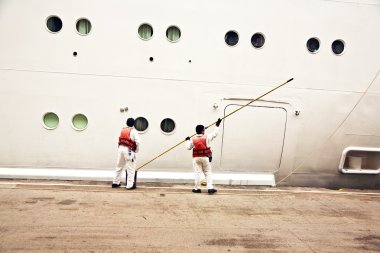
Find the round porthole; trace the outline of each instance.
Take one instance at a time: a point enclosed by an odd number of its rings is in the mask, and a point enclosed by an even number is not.
[[[320,47],[320,43],[318,39],[316,38],[310,38],[307,42],[307,47],[308,51],[312,53],[316,53],[318,52]]]
[[[144,24],[140,25],[140,26],[138,30],[139,37],[144,40],[148,40],[152,37],[153,33],[153,31],[152,27],[148,24]]]
[[[149,124],[146,118],[142,117],[139,117],[135,119],[135,123],[134,126],[136,129],[137,130],[142,133],[147,131]]]
[[[173,132],[175,128],[175,123],[172,119],[168,118],[163,119],[160,125],[161,129],[164,133],[168,134]]]
[[[88,120],[86,116],[82,114],[76,114],[72,119],[72,125],[75,130],[81,131],[86,129],[88,124]]]
[[[54,113],[53,112],[49,112],[45,114],[44,113],[43,120],[43,126],[47,129],[52,130],[58,127],[59,121],[59,120],[58,116]]]
[[[92,28],[92,26],[89,20],[84,18],[77,20],[76,26],[77,32],[82,35],[88,35],[90,32]]]
[[[335,40],[332,44],[332,50],[336,55],[340,55],[344,52],[345,46],[345,45],[344,41],[340,40]]]
[[[235,46],[238,42],[239,41],[239,37],[237,33],[238,32],[232,31],[228,31],[225,35],[225,41],[227,44],[227,45],[231,46]]]
[[[170,26],[166,31],[166,35],[168,40],[171,42],[176,42],[180,39],[181,35],[181,32],[179,28],[175,26]]]
[[[62,25],[62,21],[59,17],[55,16],[51,16],[47,19],[46,24],[46,25],[49,31],[55,33],[59,32],[62,28],[63,24]]]
[[[265,43],[265,38],[263,34],[259,33],[255,33],[251,38],[251,43],[254,47],[259,49],[259,48],[263,47],[263,46]]]

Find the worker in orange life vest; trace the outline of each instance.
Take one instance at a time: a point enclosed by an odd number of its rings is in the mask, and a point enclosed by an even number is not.
[[[195,186],[192,190],[193,193],[201,193],[200,185],[200,181],[201,173],[204,173],[207,183],[207,187],[209,195],[218,191],[213,187],[212,179],[211,164],[212,153],[210,147],[210,142],[217,136],[220,124],[222,120],[219,118],[216,123],[216,126],[213,132],[210,134],[204,135],[205,127],[202,125],[196,125],[196,135],[191,140],[189,136],[186,139],[186,146],[189,150],[193,149],[193,167],[195,174]]]
[[[135,120],[132,118],[128,118],[126,122],[127,126],[122,129],[119,139],[118,155],[118,159],[114,179],[113,178],[112,188],[116,188],[121,186],[120,180],[123,169],[126,164],[127,166],[127,182],[126,189],[129,190],[136,188],[134,180],[135,180],[135,172],[136,174],[135,167],[136,157],[135,153],[139,152],[140,140],[139,135],[137,131],[134,127]]]

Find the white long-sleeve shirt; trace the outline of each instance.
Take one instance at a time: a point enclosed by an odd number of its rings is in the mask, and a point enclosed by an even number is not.
[[[135,142],[136,144],[136,148],[135,152],[136,154],[139,150],[140,144],[140,138],[138,132],[135,128],[132,128],[130,134],[130,136],[131,140]]]
[[[214,140],[217,135],[218,135],[219,127],[215,127],[213,132],[209,134],[206,135],[206,146],[209,147],[212,140]],[[191,150],[194,146],[193,141],[191,140],[187,140],[186,142],[186,146],[188,150]],[[196,137],[200,137],[205,135],[199,134],[197,134]]]

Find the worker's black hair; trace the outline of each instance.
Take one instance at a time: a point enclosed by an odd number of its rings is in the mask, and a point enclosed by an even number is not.
[[[202,132],[203,130],[204,132],[205,127],[202,125],[197,125],[196,128],[196,132],[197,134],[201,134]]]
[[[132,118],[128,118],[126,122],[127,126],[132,127],[134,126],[135,120]]]

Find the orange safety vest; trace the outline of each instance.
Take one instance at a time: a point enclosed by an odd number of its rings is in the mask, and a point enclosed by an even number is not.
[[[212,153],[210,148],[206,146],[206,136],[202,136],[200,137],[194,137],[192,140],[194,145],[193,152],[193,157],[211,157]]]
[[[136,149],[136,144],[130,137],[130,133],[132,129],[131,127],[124,127],[121,132],[119,139],[119,143],[117,144],[128,147],[130,150],[135,151]]]

